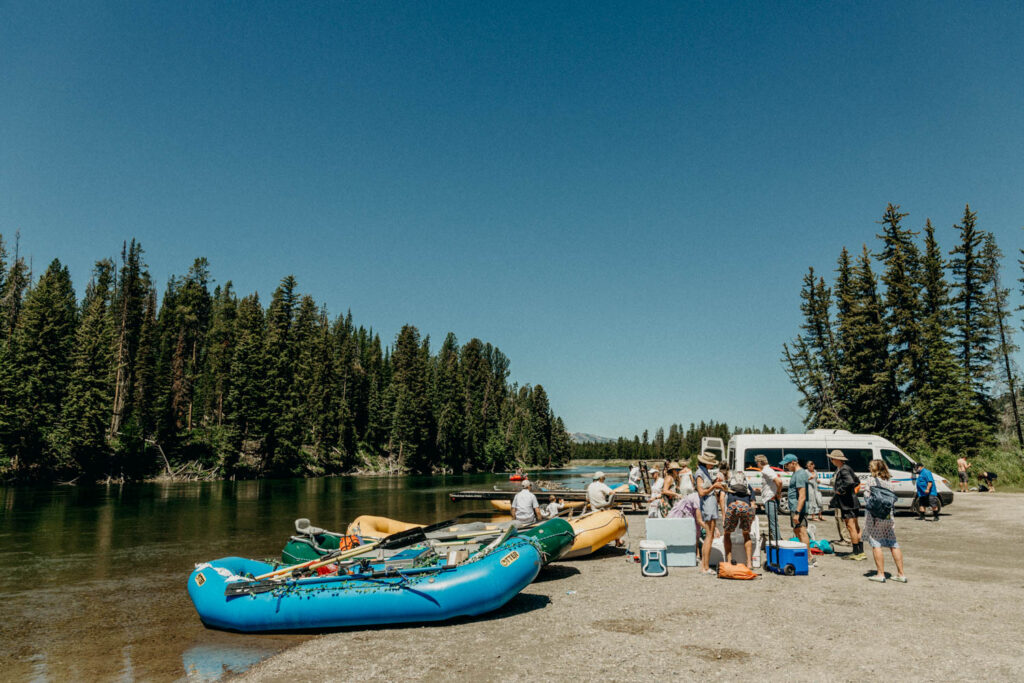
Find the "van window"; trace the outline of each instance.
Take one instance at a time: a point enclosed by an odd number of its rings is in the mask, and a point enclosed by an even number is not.
[[[756,455],[766,455],[769,466],[778,467],[782,457],[782,448],[768,448],[752,447],[745,450],[744,461],[744,468],[747,469],[753,468],[758,470],[755,460]]]
[[[908,472],[913,471],[913,464],[908,458],[898,451],[890,449],[881,449],[881,454],[882,458],[890,469]]]
[[[827,457],[825,448],[783,448],[784,455],[792,454],[797,457],[800,463],[801,467],[806,467],[807,460],[813,461],[818,472],[826,472],[830,471],[830,464]]]
[[[847,448],[844,447],[840,449],[846,457],[849,465],[858,473],[865,473],[869,471],[869,465],[873,457],[872,448],[863,449]]]

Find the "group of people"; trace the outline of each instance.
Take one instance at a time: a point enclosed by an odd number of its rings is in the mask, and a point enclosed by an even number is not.
[[[842,557],[849,561],[865,561],[864,540],[866,536],[876,567],[876,573],[868,577],[875,582],[886,582],[883,548],[889,548],[898,573],[891,580],[906,584],[902,551],[896,538],[894,517],[891,511],[883,517],[876,517],[868,507],[863,510],[864,528],[860,526],[861,510],[859,495],[862,487],[865,499],[870,498],[872,486],[892,491],[891,473],[883,460],[872,460],[869,467],[870,477],[862,484],[843,452],[837,449],[827,453],[835,472],[831,481],[833,492],[829,507],[836,509],[851,538],[852,552]],[[796,536],[810,548],[807,526],[814,509],[812,501],[818,487],[811,483],[813,461],[805,469],[794,454],[786,454],[779,465],[791,474],[787,492],[791,525]],[[762,476],[762,501],[768,518],[770,538],[779,538],[777,526],[778,508],[783,486],[782,477],[769,465],[766,456],[758,455],[756,461]],[[820,501],[817,508],[820,520]]]
[[[768,539],[779,539],[778,517],[782,496],[786,495],[793,534],[810,548],[808,520],[823,520],[823,503],[814,461],[802,464],[794,454],[786,454],[779,464],[791,476],[787,486],[779,470],[770,466],[766,455],[756,455],[755,462],[761,477],[760,496],[756,496],[743,471],[729,472],[726,467],[720,467],[715,453],[705,452],[698,456],[698,468],[693,470],[686,464],[670,461],[649,470],[651,478],[648,518],[693,518],[696,529],[701,572],[714,575],[709,565],[712,545],[716,536],[722,536],[726,562],[732,562],[732,535],[738,528],[742,533],[746,558],[752,557],[752,529],[756,523],[757,503],[764,508],[768,522]],[[906,584],[902,551],[896,536],[892,508],[886,513],[877,513],[878,506],[861,505],[860,498],[871,499],[874,487],[892,492],[892,477],[884,460],[871,460],[869,467],[869,477],[862,482],[840,449],[827,453],[835,473],[829,482],[833,491],[829,506],[836,510],[851,539],[852,552],[842,557],[854,561],[867,560],[863,543],[868,542],[877,570],[868,579],[885,583],[884,550],[889,549],[897,572],[890,580]],[[558,515],[565,503],[552,496],[543,511],[532,491],[532,484],[527,478],[512,502],[512,512],[517,524],[529,524]],[[940,502],[934,475],[918,462],[914,467],[916,486],[916,508],[921,520],[930,508],[934,521],[939,519]],[[595,510],[613,505],[614,492],[605,482],[604,472],[597,472],[587,490],[587,504]],[[640,466],[634,465],[630,469],[627,481],[628,490],[635,494],[642,486]],[[961,491],[966,491],[968,462],[962,457],[957,461]],[[986,472],[979,474],[991,484],[995,476]]]
[[[806,462],[806,469],[793,454],[787,454],[780,463],[781,468],[791,474],[788,487],[778,470],[771,467],[763,454],[755,458],[761,477],[760,500],[755,495],[743,471],[731,473],[719,464],[715,453],[705,452],[698,456],[697,471],[676,462],[666,462],[663,468],[651,470],[652,479],[649,518],[690,517],[694,519],[699,539],[700,568],[703,573],[716,574],[709,566],[712,544],[716,535],[722,535],[726,562],[732,562],[732,535],[738,528],[742,533],[746,557],[752,557],[751,529],[755,522],[758,501],[766,512],[770,539],[781,539],[778,527],[779,504],[783,495],[787,495],[792,531],[810,549],[810,541],[807,529],[809,520],[822,518],[823,506],[814,462]],[[843,558],[855,561],[865,561],[864,538],[870,545],[877,572],[869,578],[880,583],[885,581],[883,548],[889,549],[898,572],[891,580],[905,583],[902,551],[896,538],[892,513],[878,519],[867,509],[862,511],[858,497],[862,484],[841,450],[834,450],[827,454],[836,472],[831,482],[833,490],[830,507],[836,508],[851,538],[853,549]],[[870,487],[877,486],[892,491],[891,476],[884,461],[874,460],[869,468],[871,476],[863,485],[865,496],[870,496]],[[935,490],[933,482],[927,501]]]
[[[738,528],[742,533],[747,558],[752,556],[753,543],[751,532],[756,515],[755,495],[742,472],[730,476],[727,469],[719,467],[717,456],[709,451],[698,456],[698,468],[694,471],[685,464],[666,461],[661,469],[655,468],[650,471],[652,479],[648,517],[653,518],[693,518],[699,540],[698,547],[702,573],[715,574],[709,565],[712,545],[716,536],[723,536],[723,544],[727,562],[732,560],[732,535]]]
[[[971,465],[964,455],[957,459],[957,464],[959,484],[959,491],[962,493],[968,493],[969,470]],[[995,491],[995,483],[998,477],[996,473],[989,471],[981,471],[977,473],[978,487],[978,492]]]
[[[549,495],[549,501],[542,509],[538,500],[532,489],[532,483],[528,478],[521,481],[521,490],[513,497],[510,509],[514,522],[518,526],[525,526],[558,516],[565,506],[564,500],[557,499],[555,495]]]
[[[512,499],[510,510],[515,522],[519,526],[529,525],[558,516],[565,507],[565,501],[557,498],[553,494],[549,496],[549,502],[542,509],[536,495],[532,492],[533,484],[528,478],[524,478],[521,483],[521,489]],[[587,488],[587,505],[594,510],[606,509],[612,506],[613,502],[614,492],[605,482],[606,476],[604,472],[598,471],[593,476],[592,482]]]

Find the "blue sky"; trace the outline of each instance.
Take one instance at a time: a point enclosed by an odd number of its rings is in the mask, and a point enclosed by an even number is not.
[[[1008,255],[1004,280],[1014,282],[1024,213],[1024,5],[1018,3],[638,3],[12,3],[0,5],[0,231],[9,239],[17,229],[38,272],[55,256],[69,265],[80,294],[95,259],[116,254],[123,239],[139,238],[158,284],[206,255],[216,279],[267,296],[286,273],[335,313],[346,311],[390,340],[407,321],[439,343],[446,332],[493,341],[511,357],[514,381],[543,384],[569,429],[612,436],[705,419],[801,428],[796,396],[779,363],[781,344],[797,333],[799,282],[808,265],[830,273],[841,246],[872,245],[886,202],[899,203],[915,228],[930,216],[947,251],[968,201]]]

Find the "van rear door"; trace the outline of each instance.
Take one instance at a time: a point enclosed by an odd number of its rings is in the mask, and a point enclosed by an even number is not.
[[[701,447],[700,452],[710,452],[714,454],[719,461],[720,466],[727,466],[725,462],[725,446],[722,439],[714,437],[702,437],[701,442]]]

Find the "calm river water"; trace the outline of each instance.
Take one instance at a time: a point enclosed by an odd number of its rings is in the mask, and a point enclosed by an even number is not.
[[[4,607],[0,627],[0,680],[213,680],[228,672],[240,672],[265,657],[310,637],[305,635],[243,635],[206,629],[200,624],[186,592],[185,581],[196,562],[232,555],[262,558],[278,557],[298,517],[308,517],[315,526],[341,531],[359,514],[372,514],[427,524],[483,507],[477,502],[450,502],[447,492],[467,488],[511,488],[506,475],[468,475],[440,477],[348,477],[321,479],[30,488],[0,488],[0,598]],[[576,489],[589,482],[590,468],[534,474],[534,479],[558,480]],[[606,468],[611,478],[624,476],[620,468]]]

